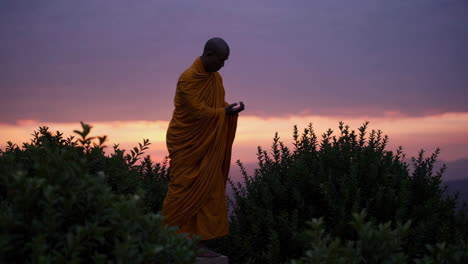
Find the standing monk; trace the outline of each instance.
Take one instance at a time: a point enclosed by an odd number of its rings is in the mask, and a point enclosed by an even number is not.
[[[226,196],[226,185],[230,164],[232,146],[237,124],[238,113],[244,110],[244,102],[229,104],[225,101],[225,93],[221,76],[218,72],[224,65],[229,56],[230,50],[226,42],[220,38],[212,38],[206,42],[202,56],[196,58],[192,65],[182,73],[178,80],[174,102],[175,108],[168,129],[166,138],[170,161],[170,181],[164,202],[162,212],[165,217],[165,223],[171,226],[178,226],[181,233],[187,233],[191,236],[199,235],[202,241],[228,235],[228,216]],[[203,257],[214,257],[218,254],[201,246]]]

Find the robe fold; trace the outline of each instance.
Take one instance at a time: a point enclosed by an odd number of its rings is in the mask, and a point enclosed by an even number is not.
[[[198,235],[203,240],[224,236],[228,234],[228,216],[226,196],[226,184],[230,165],[232,145],[234,140],[237,124],[238,115],[225,115],[225,108],[228,104],[225,100],[225,93],[221,77],[218,72],[206,72],[199,56],[188,69],[182,73],[178,81],[174,102],[175,107],[166,136],[166,140],[170,161],[170,181],[164,202],[162,212],[165,218],[165,224],[172,226],[178,226],[181,233],[187,233],[191,236]]]

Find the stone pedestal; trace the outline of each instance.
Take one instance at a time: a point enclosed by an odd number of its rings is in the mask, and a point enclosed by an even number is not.
[[[224,256],[219,256],[221,257],[211,258],[207,258],[197,257],[196,260],[195,264],[228,264],[228,257]]]

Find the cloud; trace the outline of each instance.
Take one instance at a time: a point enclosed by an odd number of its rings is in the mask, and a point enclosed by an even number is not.
[[[258,2],[240,1],[233,3],[214,1],[205,1],[195,4],[190,1],[166,2],[143,0],[131,5],[126,1],[56,1],[7,0],[0,8],[0,34],[2,41],[0,48],[0,90],[2,98],[8,98],[0,104],[0,122],[14,123],[17,119],[32,119],[47,122],[76,122],[83,119],[99,122],[111,120],[141,120],[170,119],[175,83],[180,73],[200,54],[204,41],[216,34],[228,39],[232,53],[222,72],[228,101],[245,101],[250,115],[267,117],[297,115],[306,109],[310,115],[357,117],[361,115],[383,116],[389,111],[415,117],[452,112],[468,112],[468,78],[465,72],[468,67],[468,53],[464,52],[468,42],[468,22],[466,1],[417,0],[411,1],[363,0],[348,2],[322,0],[289,2],[279,1]]]

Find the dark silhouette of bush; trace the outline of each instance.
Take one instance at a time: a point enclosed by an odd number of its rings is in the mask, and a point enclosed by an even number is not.
[[[443,242],[432,246],[427,246],[427,254],[421,258],[412,259],[405,253],[404,244],[411,227],[411,220],[403,224],[398,224],[392,228],[392,222],[377,224],[366,220],[366,213],[364,209],[361,213],[353,213],[353,218],[350,224],[350,229],[356,233],[356,240],[343,240],[337,237],[334,237],[327,232],[323,223],[323,219],[313,219],[309,224],[309,228],[306,233],[310,242],[308,248],[303,257],[299,260],[292,260],[290,264],[328,263],[332,264],[367,263],[376,263],[399,264],[407,263],[426,264],[440,264],[444,263],[449,264],[461,264],[468,263],[468,245],[463,241],[460,243],[447,245]]]
[[[457,196],[450,196],[440,182],[445,167],[434,173],[434,166],[439,150],[427,158],[422,150],[417,157],[411,159],[412,168],[406,161],[401,148],[394,153],[385,149],[389,138],[380,131],[366,133],[368,122],[359,128],[357,133],[340,123],[338,136],[329,130],[318,139],[310,124],[300,136],[296,126],[293,133],[294,147],[291,151],[275,135],[270,153],[258,147],[258,167],[253,176],[248,175],[239,160],[244,182],[236,183],[230,181],[234,195],[229,236],[212,242],[211,244],[230,257],[230,263],[365,263],[447,263],[464,263],[466,259],[468,228],[466,208],[456,209]],[[112,154],[105,156],[103,150],[106,137],[88,138],[91,126],[82,123],[82,131],[75,131],[80,138],[69,137],[65,140],[59,131],[54,135],[44,126],[34,133],[31,142],[20,147],[10,142],[4,151],[0,150],[0,263],[69,263],[110,262],[133,263],[193,263],[196,242],[179,235],[172,229],[163,228],[159,212],[166,192],[170,171],[167,167],[167,159],[161,164],[153,164],[149,156],[140,159],[150,144],[146,139],[127,154],[116,145]]]
[[[237,183],[231,182],[234,194],[229,237],[215,242],[214,246],[229,256],[232,263],[281,263],[304,255],[311,239],[306,235],[307,222],[314,218],[323,218],[323,229],[331,236],[346,241],[358,240],[356,232],[350,225],[353,213],[359,213],[363,209],[367,210],[368,220],[377,224],[390,222],[392,228],[408,221],[412,223],[402,244],[402,253],[410,260],[420,257],[428,253],[427,246],[442,243],[449,245],[462,241],[466,241],[468,233],[468,223],[465,209],[456,210],[456,196],[449,195],[446,188],[441,187],[441,178],[445,167],[434,173],[434,166],[439,150],[426,159],[422,150],[416,158],[411,158],[412,170],[406,161],[401,147],[394,153],[385,149],[389,138],[381,132],[373,130],[367,135],[367,122],[358,129],[358,134],[340,122],[338,135],[334,137],[332,129],[325,132],[319,141],[310,124],[300,136],[295,125],[293,135],[294,150],[289,150],[275,135],[270,153],[258,146],[258,165],[254,176],[247,175],[242,163],[238,160],[243,176],[243,182]]]
[[[115,145],[113,154],[107,157],[103,150],[106,137],[87,137],[92,127],[82,123],[83,131],[74,131],[80,136],[77,140],[72,136],[64,140],[62,133],[58,132],[54,135],[45,127],[40,127],[39,132],[35,132],[30,143],[24,143],[22,148],[10,142],[5,150],[0,152],[0,263],[193,263],[195,256],[194,242],[176,233],[174,228],[167,229],[163,227],[161,216],[157,213],[160,209],[167,184],[167,172],[165,164],[152,164],[149,155],[138,165],[139,158],[150,143],[146,140],[127,155]],[[92,143],[97,139],[99,143]]]

